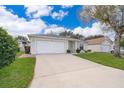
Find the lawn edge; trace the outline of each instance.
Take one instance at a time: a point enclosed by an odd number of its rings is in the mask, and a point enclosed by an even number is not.
[[[124,69],[119,68],[107,65],[96,62],[90,59],[84,58],[81,57],[76,54],[73,55],[76,56],[82,59],[84,59],[92,62],[93,63],[94,63],[107,67],[113,68],[119,70],[124,71]]]

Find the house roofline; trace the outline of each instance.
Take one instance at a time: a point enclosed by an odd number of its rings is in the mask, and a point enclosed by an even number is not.
[[[34,37],[32,38],[40,38],[49,39],[53,39],[66,40],[78,41],[82,41],[81,40],[68,37],[56,36],[51,36],[39,34],[29,34],[28,37],[30,38]]]

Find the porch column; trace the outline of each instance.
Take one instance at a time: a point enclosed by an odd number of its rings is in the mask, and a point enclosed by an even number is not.
[[[65,40],[65,54],[67,52],[68,46],[68,42],[69,41]]]
[[[75,42],[75,51],[78,47],[78,42]]]

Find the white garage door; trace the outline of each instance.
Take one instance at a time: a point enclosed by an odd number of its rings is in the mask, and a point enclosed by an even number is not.
[[[109,45],[103,45],[101,46],[102,52],[110,52],[111,50],[111,46]]]
[[[42,54],[55,53],[64,53],[65,51],[64,46],[64,42],[60,41],[62,42],[50,41],[37,41],[36,45],[37,43],[37,47],[36,50],[37,54]]]

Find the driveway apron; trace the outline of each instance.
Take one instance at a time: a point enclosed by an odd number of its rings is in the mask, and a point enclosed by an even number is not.
[[[124,87],[124,71],[117,69],[101,65],[78,57],[70,54],[53,54],[49,55],[37,55],[36,58],[36,64],[34,77],[31,83],[30,87],[33,88],[71,88],[76,87],[74,88],[88,87],[90,88],[95,87],[93,88],[102,87],[106,88],[111,87]]]

